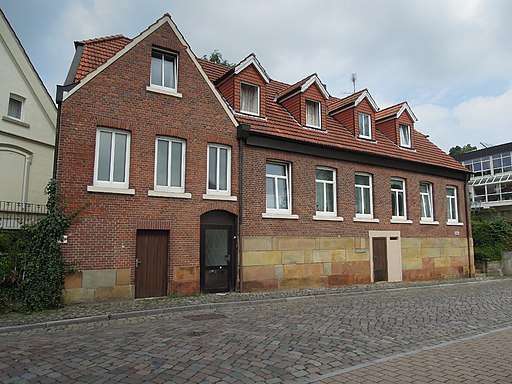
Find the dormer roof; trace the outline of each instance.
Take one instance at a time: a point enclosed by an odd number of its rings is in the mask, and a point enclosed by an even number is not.
[[[232,69],[234,69],[234,73],[237,74],[241,72],[246,68],[251,65],[255,65],[254,66],[258,72],[265,81],[266,83],[270,83],[270,78],[263,67],[257,59],[254,53],[252,53],[244,59],[238,64]]]
[[[403,102],[396,105],[389,107],[377,112],[375,117],[376,121],[380,121],[392,118],[396,119],[400,117],[405,110],[414,122],[418,120],[412,110],[409,106],[407,102]]]
[[[342,99],[336,99],[330,103],[329,108],[329,113],[332,114],[340,112],[347,109],[355,107],[365,99],[367,99],[371,105],[375,112],[379,111],[379,108],[367,89],[362,90],[357,92],[349,96]]]
[[[302,93],[306,91],[311,85],[315,84],[325,99],[328,99],[330,96],[326,89],[324,85],[320,80],[317,74],[314,73],[292,85],[287,88],[275,96],[277,101],[281,102],[293,96],[298,93]]]

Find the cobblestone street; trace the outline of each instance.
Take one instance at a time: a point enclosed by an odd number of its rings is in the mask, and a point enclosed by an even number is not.
[[[392,289],[351,294],[336,293],[258,302],[247,302],[204,309],[192,309],[157,315],[35,329],[0,334],[0,383],[40,382],[45,383],[65,382],[76,383],[121,382],[128,383],[152,382],[157,383],[308,383],[312,382],[325,383],[429,383],[433,382],[478,383],[493,382],[512,383],[512,279]]]

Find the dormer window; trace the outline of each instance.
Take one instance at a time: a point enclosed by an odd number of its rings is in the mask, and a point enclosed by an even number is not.
[[[361,113],[358,114],[359,130],[359,137],[367,139],[372,139],[371,128],[371,118],[369,114]]]
[[[320,104],[319,102],[308,100],[306,100],[306,126],[316,128],[321,128],[321,119],[320,110],[321,112]]]
[[[245,83],[241,83],[240,86],[240,112],[247,113],[253,115],[260,116],[260,88],[257,86]]]
[[[400,146],[404,147],[411,148],[411,129],[409,125],[406,125],[400,124],[399,129],[400,127]]]
[[[151,86],[161,87],[176,92],[177,88],[177,56],[173,54],[166,52],[155,50],[152,51],[151,68]]]

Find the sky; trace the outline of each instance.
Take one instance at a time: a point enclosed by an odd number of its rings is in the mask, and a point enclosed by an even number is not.
[[[512,141],[512,0],[202,0],[0,0],[0,5],[51,95],[55,97],[56,85],[63,84],[74,54],[74,41],[117,34],[133,38],[166,13],[170,14],[198,58],[217,48],[228,61],[238,63],[250,53],[255,54],[271,78],[292,84],[316,72],[332,96],[344,97],[353,92],[352,73],[356,73],[356,90],[367,88],[381,109],[407,100],[418,120],[414,127],[431,138],[433,142],[447,152],[451,146],[471,144],[480,148]]]

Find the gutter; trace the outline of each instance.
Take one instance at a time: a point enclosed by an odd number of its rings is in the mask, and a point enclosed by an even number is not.
[[[470,228],[471,222],[471,213],[470,206],[468,203],[469,190],[468,189],[468,182],[470,178],[470,174],[467,174],[466,179],[464,186],[464,194],[466,213],[466,235],[468,251],[468,278],[474,277],[474,273],[472,273],[471,252]],[[474,268],[474,263],[473,266]]]
[[[57,179],[57,168],[60,136],[61,114],[61,110],[64,93],[69,91],[75,87],[79,83],[74,83],[66,85],[63,86],[57,85],[56,93],[57,111],[56,132],[55,136],[54,153],[53,165],[52,176],[53,179]]]

